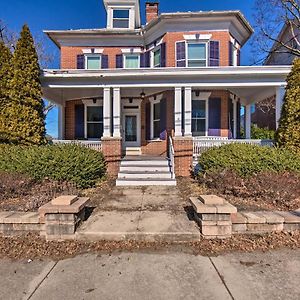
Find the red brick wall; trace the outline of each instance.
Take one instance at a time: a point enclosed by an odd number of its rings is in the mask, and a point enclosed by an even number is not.
[[[192,168],[193,152],[193,139],[190,137],[174,137],[173,139],[173,143],[175,155],[175,175],[178,176],[183,176],[185,177],[190,176]]]
[[[176,65],[176,42],[179,41],[183,41],[184,39],[184,34],[212,34],[212,36],[211,40],[220,41],[220,66],[229,66],[229,46],[230,36],[229,32],[225,31],[222,31],[218,32],[185,32],[187,33],[181,32],[173,32],[167,33],[164,37],[164,42],[166,42],[167,54],[167,67],[175,67]]]
[[[102,138],[102,151],[105,158],[106,164],[107,162],[107,173],[111,176],[117,176],[118,172],[119,172],[122,155],[122,140],[119,138]]]

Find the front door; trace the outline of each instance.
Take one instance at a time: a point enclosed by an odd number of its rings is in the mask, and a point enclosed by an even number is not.
[[[141,142],[140,141],[140,123],[139,114],[137,113],[125,113],[123,120],[123,133],[124,141],[123,145],[126,150],[126,147],[140,147]]]

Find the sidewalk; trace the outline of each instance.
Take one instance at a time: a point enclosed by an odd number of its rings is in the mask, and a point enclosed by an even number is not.
[[[158,299],[234,299],[238,300],[257,299],[298,299],[300,292],[300,250],[282,250],[264,253],[235,253],[228,255],[216,257],[206,257],[174,252],[152,253],[130,253],[94,255],[85,255],[57,262],[37,260],[32,262],[22,261],[13,262],[6,260],[0,261],[0,299],[12,300],[25,299],[39,300],[74,299]]]

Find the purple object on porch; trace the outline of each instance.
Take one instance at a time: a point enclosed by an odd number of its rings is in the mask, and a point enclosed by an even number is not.
[[[160,139],[162,140],[166,140],[166,130],[160,133]]]
[[[221,136],[221,132],[220,129],[209,129],[208,132],[208,136]]]

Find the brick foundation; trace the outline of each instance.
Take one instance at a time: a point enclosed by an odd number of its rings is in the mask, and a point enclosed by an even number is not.
[[[193,154],[193,141],[192,137],[175,137],[174,136],[173,141],[175,156],[175,172],[176,176],[183,176],[185,177],[190,176],[191,168],[192,168]]]
[[[122,157],[122,139],[120,138],[102,138],[102,151],[106,161],[107,165],[107,173],[111,176],[117,176],[118,173],[120,168],[120,164]]]

